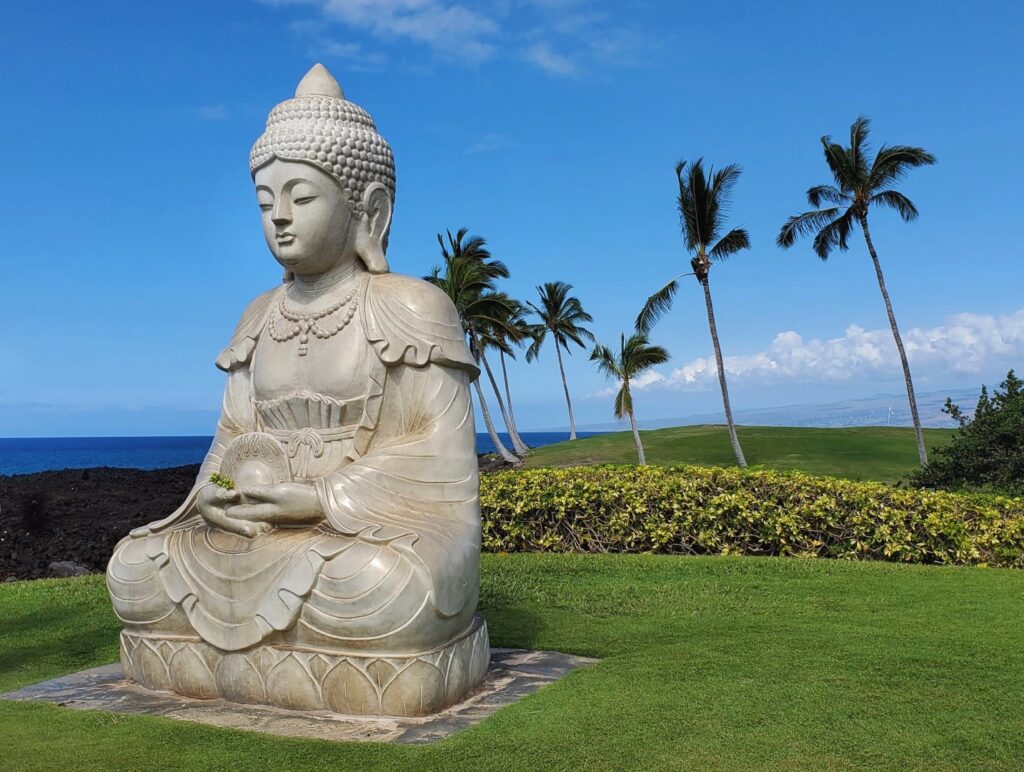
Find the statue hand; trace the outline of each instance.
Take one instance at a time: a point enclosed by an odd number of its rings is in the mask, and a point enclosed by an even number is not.
[[[315,488],[311,484],[297,483],[282,483],[274,486],[246,488],[242,493],[254,503],[236,504],[229,509],[231,517],[263,524],[302,524],[317,523],[324,519],[324,514]]]
[[[256,523],[243,520],[237,520],[225,514],[225,509],[240,499],[238,492],[233,490],[227,490],[220,486],[213,483],[208,483],[198,490],[196,505],[200,514],[207,523],[214,527],[250,538],[271,530],[272,526],[266,523]]]

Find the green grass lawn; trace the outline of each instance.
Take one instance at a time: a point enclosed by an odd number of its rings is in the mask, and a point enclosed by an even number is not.
[[[66,710],[50,705],[0,702],[0,734],[4,769],[276,769],[416,769],[857,768],[1020,769],[1024,752],[1024,572],[816,560],[519,554],[484,557],[482,601],[495,645],[557,650],[602,658],[601,662],[502,710],[482,724],[442,742],[421,747],[291,740],[154,718]],[[117,627],[100,577],[0,584],[0,692],[115,659]]]
[[[913,431],[907,428],[885,427],[831,428],[753,427],[740,426],[737,430],[748,464],[782,470],[799,470],[812,474],[890,482],[900,479],[919,465]],[[725,426],[702,425],[670,428],[640,432],[649,463],[658,464],[735,465],[735,460]],[[526,462],[526,467],[587,465],[598,463],[636,463],[636,454],[631,432],[619,432],[541,447],[532,450]],[[954,430],[925,429],[925,438],[930,449],[948,442]]]

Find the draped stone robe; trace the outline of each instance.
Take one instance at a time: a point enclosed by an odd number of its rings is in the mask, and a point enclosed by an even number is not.
[[[285,286],[258,297],[246,310],[228,348],[218,357],[217,365],[228,373],[223,408],[214,440],[193,489],[182,506],[168,518],[135,530],[117,545],[108,569],[108,585],[116,612],[129,632],[198,637],[223,651],[236,651],[262,643],[281,643],[352,652],[407,654],[439,647],[468,628],[477,602],[480,537],[477,463],[469,384],[479,374],[468,350],[455,308],[442,292],[426,282],[398,275],[360,273],[359,306],[344,345],[358,348],[348,360],[347,393],[324,393],[308,389],[281,395],[260,394],[260,346],[295,346],[263,338]],[[233,438],[252,431],[270,432],[286,447],[295,480],[313,483],[327,519],[312,527],[282,527],[250,540],[207,525],[195,508],[196,492],[220,466],[222,455]],[[309,348],[330,342],[313,339]]]

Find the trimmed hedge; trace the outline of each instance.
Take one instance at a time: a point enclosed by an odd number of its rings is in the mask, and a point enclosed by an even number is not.
[[[481,476],[480,494],[484,549],[491,551],[622,552],[697,554],[781,555],[1024,568],[1024,499],[993,495],[934,492],[794,473],[685,466],[603,466],[505,471]]]

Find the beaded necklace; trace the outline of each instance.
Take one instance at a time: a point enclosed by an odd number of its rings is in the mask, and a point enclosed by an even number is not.
[[[268,329],[271,338],[277,342],[285,342],[298,336],[298,356],[307,355],[310,332],[318,338],[326,340],[335,335],[350,323],[358,308],[357,289],[354,288],[332,305],[320,311],[305,313],[288,308],[286,294],[282,295],[270,318]],[[342,317],[331,322],[330,317],[346,306],[349,306]],[[282,320],[290,323],[285,325]]]

